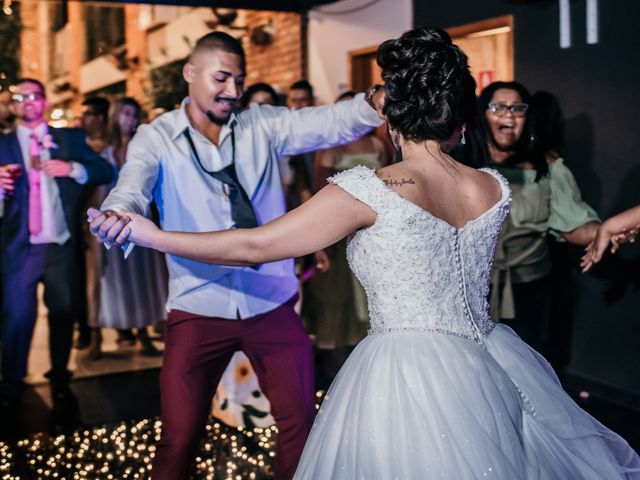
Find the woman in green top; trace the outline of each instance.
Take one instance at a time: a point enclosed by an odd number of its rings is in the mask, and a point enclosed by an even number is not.
[[[534,131],[533,115],[538,113],[529,108],[530,96],[525,87],[515,82],[495,82],[486,87],[480,95],[481,127],[487,139],[492,166],[506,177],[512,187],[512,204],[499,239],[494,262],[490,302],[492,318],[509,325],[528,343],[537,349],[543,349],[547,334],[550,312],[551,289],[548,279],[551,268],[546,234],[553,234],[557,239],[580,245],[587,245],[593,240],[599,224],[599,218],[595,211],[583,201],[575,179],[546,133],[540,128]],[[548,125],[551,110],[538,112],[547,119],[542,125]]]

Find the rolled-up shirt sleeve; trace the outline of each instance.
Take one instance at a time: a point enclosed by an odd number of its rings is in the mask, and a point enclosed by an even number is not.
[[[352,142],[383,123],[376,111],[364,100],[364,94],[360,93],[353,100],[340,102],[326,106],[309,107],[298,110],[291,110],[284,108],[271,108],[274,115],[271,124],[275,141],[275,148],[279,155],[295,155],[311,151]]]
[[[151,125],[142,125],[128,145],[126,161],[120,172],[116,185],[111,191],[101,206],[101,210],[126,210],[145,215],[152,200],[154,187],[157,180],[160,168],[160,150],[163,144],[160,137]]]

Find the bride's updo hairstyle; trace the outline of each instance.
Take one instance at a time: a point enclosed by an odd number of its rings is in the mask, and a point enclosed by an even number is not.
[[[382,112],[386,117],[390,127],[399,132],[406,140],[417,141],[431,140],[445,142],[451,138],[459,126],[472,118],[475,107],[475,82],[470,74],[466,55],[454,44],[448,34],[439,28],[429,27],[421,27],[404,33],[401,37],[386,41],[379,46],[377,53],[377,63],[382,69],[382,75],[385,85],[385,101]]]

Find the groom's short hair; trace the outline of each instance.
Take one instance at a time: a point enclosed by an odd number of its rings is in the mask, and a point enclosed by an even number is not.
[[[201,52],[220,50],[229,53],[235,54],[241,56],[243,67],[245,62],[245,54],[241,42],[237,39],[226,33],[219,31],[214,31],[207,34],[198,39],[191,54],[191,58]]]

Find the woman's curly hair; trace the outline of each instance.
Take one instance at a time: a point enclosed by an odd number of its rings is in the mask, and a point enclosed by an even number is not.
[[[415,141],[432,140],[446,142],[462,124],[473,119],[475,107],[475,82],[469,71],[467,57],[451,40],[446,31],[433,27],[422,27],[404,33],[400,38],[384,41],[377,50],[377,63],[382,69],[382,77],[385,83],[385,101],[383,111],[391,128],[396,130],[407,139]]]

